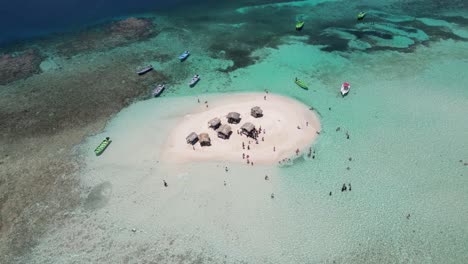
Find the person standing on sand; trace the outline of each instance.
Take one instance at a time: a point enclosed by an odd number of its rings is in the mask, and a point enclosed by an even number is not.
[[[247,149],[248,150],[250,150],[250,146],[248,144]]]
[[[242,156],[243,159],[245,159],[245,153],[243,153]]]
[[[168,187],[168,185],[166,181],[164,179],[163,181],[164,187]]]
[[[273,148],[274,153],[276,150],[275,145]]]
[[[266,100],[266,94],[264,97],[264,100]]]
[[[262,137],[261,140],[264,141],[264,137]]]
[[[200,103],[200,99],[198,97],[197,99],[198,103]]]

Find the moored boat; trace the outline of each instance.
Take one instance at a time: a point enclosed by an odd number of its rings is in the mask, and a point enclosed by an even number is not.
[[[184,51],[178,58],[181,60],[179,61],[184,61],[190,54],[190,52],[188,51]]]
[[[298,31],[302,29],[304,25],[305,22],[303,21],[299,21],[297,22],[296,23],[296,30],[298,30]]]
[[[106,137],[95,150],[94,153],[95,151],[96,156],[97,156],[101,155],[104,151],[109,145],[112,141],[109,137]]]
[[[295,78],[295,83],[300,87],[307,90],[308,88],[308,87],[303,81],[298,79],[299,78]]]
[[[145,67],[138,71],[137,70],[138,75],[142,75],[152,70],[153,70],[153,66],[151,65],[149,65]]]
[[[190,88],[191,87],[195,86],[196,83],[200,80],[200,76],[197,74],[195,75],[194,76],[189,83]]]
[[[351,87],[349,83],[348,82],[344,82],[341,87],[340,91],[343,97],[348,94]]]
[[[357,20],[363,20],[365,18],[366,14],[366,12],[360,12],[357,16]]]
[[[165,88],[165,85],[164,84],[160,84],[158,85],[153,89],[152,93],[153,97],[157,97],[162,93]]]

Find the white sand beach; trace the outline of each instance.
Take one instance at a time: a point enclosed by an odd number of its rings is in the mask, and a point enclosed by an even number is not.
[[[295,156],[297,150],[302,151],[310,146],[320,131],[320,123],[317,115],[305,105],[295,100],[282,96],[264,93],[243,93],[239,94],[230,94],[208,102],[201,100],[199,105],[192,114],[185,115],[171,131],[166,145],[163,150],[164,161],[173,162],[204,161],[225,161],[247,163],[247,159],[255,164],[271,164]],[[208,122],[215,117],[219,118],[222,124],[228,124],[232,129],[232,133],[229,139],[219,138],[215,129],[209,128]],[[186,138],[191,132],[199,133],[208,133],[211,140],[211,146],[201,146],[199,141],[193,146],[186,143]],[[247,122],[252,123],[257,130],[262,128],[256,140],[240,133],[242,125]],[[239,112],[242,120],[237,124],[229,124],[226,117],[229,112]],[[259,106],[263,111],[263,116],[255,118],[251,114],[251,107]]]

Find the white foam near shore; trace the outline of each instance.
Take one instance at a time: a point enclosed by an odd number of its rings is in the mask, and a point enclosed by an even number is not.
[[[247,163],[247,158],[243,159],[243,154],[256,164],[268,164],[275,163],[295,155],[297,150],[302,150],[313,142],[320,130],[320,123],[314,112],[298,101],[282,96],[264,93],[247,93],[245,94],[231,94],[208,102],[202,101],[196,112],[184,116],[172,131],[163,152],[164,160],[174,162],[201,161],[226,161]],[[232,129],[232,134],[229,139],[218,138],[217,131],[208,127],[208,121],[216,117],[221,119],[221,124],[228,124]],[[211,140],[211,146],[201,147],[199,142],[193,147],[184,140],[192,132],[199,133],[208,133]],[[241,134],[241,126],[248,122],[252,123],[256,129],[262,129],[256,140]],[[241,121],[237,124],[229,124],[226,117],[229,112],[241,113]],[[256,118],[251,115],[251,107],[259,106],[263,111],[263,116]]]

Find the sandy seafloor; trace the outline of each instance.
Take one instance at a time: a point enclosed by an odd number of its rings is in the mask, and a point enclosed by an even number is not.
[[[39,49],[46,56],[41,65],[42,73],[0,86],[2,118],[2,153],[0,175],[2,236],[0,243],[4,263],[468,263],[468,165],[468,132],[467,57],[468,17],[464,3],[455,1],[453,6],[441,7],[434,1],[390,1],[384,4],[364,2],[346,5],[333,1],[305,1],[253,7],[231,7],[201,14],[146,14],[162,29],[157,35],[145,40],[104,50],[66,51],[58,49],[59,38],[28,44]],[[322,130],[314,145],[315,160],[304,156],[285,166],[246,166],[219,162],[187,164],[174,168],[157,162],[157,148],[144,160],[134,160],[131,153],[123,153],[117,141],[98,159],[92,149],[106,136],[121,138],[134,133],[147,119],[156,120],[154,134],[131,138],[137,142],[148,140],[156,146],[163,144],[176,116],[188,111],[197,104],[196,98],[210,100],[213,93],[265,90],[296,99],[314,109],[319,114]],[[152,80],[161,71],[169,87],[162,97],[137,102],[113,115],[132,98],[149,93]],[[339,17],[363,9],[370,10],[367,22],[359,24]],[[92,104],[93,100],[123,92],[125,104]],[[147,63],[155,64],[156,72],[139,79],[132,74],[136,68]],[[301,33],[289,29],[296,18],[296,13],[307,21]],[[349,81],[353,88],[346,98],[339,97],[338,90],[342,81]],[[180,63],[173,58],[189,47],[193,54],[186,62]],[[203,76],[196,88],[189,89],[186,83],[195,72]],[[294,76],[303,79],[311,88],[306,92],[293,84]],[[128,161],[117,165],[110,162],[112,155],[128,155]],[[73,123],[63,125],[61,113],[73,115]],[[37,120],[27,115],[13,119],[25,110],[36,112]],[[340,192],[344,183],[352,185],[352,191]],[[67,102],[74,91],[81,91],[75,100]],[[54,88],[41,95],[45,86]],[[169,183],[169,188],[163,188],[162,179]]]

